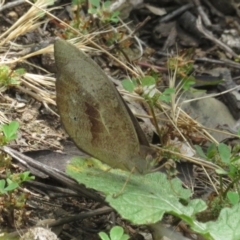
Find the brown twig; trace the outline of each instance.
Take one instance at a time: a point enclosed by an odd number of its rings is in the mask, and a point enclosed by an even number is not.
[[[210,26],[212,25],[211,22],[206,14],[203,9],[199,0],[192,0],[195,5],[197,8],[197,10],[203,21],[206,26]]]
[[[167,22],[178,16],[189,9],[193,7],[193,4],[189,3],[189,4],[184,5],[176,10],[172,12],[161,18],[159,22],[162,23]]]
[[[236,58],[239,58],[239,56],[230,48],[219,40],[214,37],[213,34],[203,27],[201,18],[199,16],[196,23],[196,25],[198,29],[204,36],[212,41],[222,49],[226,51],[230,54]]]

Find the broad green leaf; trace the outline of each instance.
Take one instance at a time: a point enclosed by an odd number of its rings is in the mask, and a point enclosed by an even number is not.
[[[230,162],[231,154],[231,150],[226,144],[222,143],[221,142],[218,146],[218,150],[222,161],[225,163],[229,164]]]
[[[189,190],[182,188],[182,182],[178,179],[168,180],[165,174],[161,173],[153,173],[145,175],[141,175],[131,174],[120,170],[112,169],[106,172],[104,171],[110,168],[96,160],[85,160],[78,158],[74,158],[67,168],[67,174],[77,180],[79,183],[84,184],[88,187],[105,193],[107,202],[124,218],[135,224],[148,224],[155,223],[162,219],[163,215],[167,212],[179,217],[187,219],[192,224],[196,224],[195,220],[191,219],[192,215],[197,211],[202,211],[206,208],[206,204],[201,200],[194,200],[186,206],[182,205],[179,201],[179,199],[184,199],[188,202],[191,194]],[[113,196],[119,193],[129,177],[131,178],[127,183],[122,193],[116,198]]]
[[[227,196],[229,200],[232,205],[237,205],[235,204],[239,203],[239,194],[237,192],[233,192],[229,191],[228,193],[227,191]]]
[[[240,223],[240,205],[239,203],[230,208],[226,208],[222,209],[218,218],[216,221],[212,221],[205,223],[206,228],[208,229],[210,233],[214,240],[239,240],[240,238],[240,227],[239,229]]]
[[[76,179],[79,183],[84,184],[88,187],[102,192],[106,195],[106,200],[123,218],[128,220],[135,224],[144,224],[146,225],[155,223],[162,219],[164,213],[169,213],[180,218],[184,221],[195,231],[201,234],[207,240],[240,240],[240,234],[240,207],[239,203],[232,208],[226,208],[221,211],[219,218],[216,222],[201,223],[195,220],[195,214],[206,209],[206,203],[199,199],[189,200],[191,194],[189,190],[182,188],[181,183],[178,179],[168,180],[165,174],[161,173],[153,173],[145,175],[140,175],[132,174],[120,170],[112,169],[109,172],[109,167],[94,159],[89,160],[85,160],[75,157],[67,168],[67,174]],[[129,179],[122,193],[117,197],[113,197],[120,192],[127,179]],[[183,205],[178,199],[183,199],[189,204]]]

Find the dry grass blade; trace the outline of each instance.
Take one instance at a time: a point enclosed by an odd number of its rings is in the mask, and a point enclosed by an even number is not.
[[[0,111],[0,123],[2,124],[7,123],[10,121],[8,119],[3,112]]]
[[[55,99],[54,101],[55,96],[54,94],[55,84],[55,80],[53,77],[49,77],[40,75],[32,74],[27,73],[27,74],[24,75],[24,79],[21,79],[22,84],[29,89],[30,89],[31,93],[30,94],[29,90],[22,88],[24,87],[17,86],[17,88],[18,88],[22,91],[29,94],[39,101],[42,102],[46,102],[44,103],[55,105]]]
[[[24,34],[35,29],[43,23],[44,22],[39,21],[39,19],[41,19],[44,12],[43,12],[38,9],[44,9],[49,5],[49,1],[43,0],[37,0],[34,6],[31,7],[26,14],[25,14],[17,20],[14,25],[13,25],[6,31],[0,36],[1,41],[0,45],[3,45],[9,41],[13,39],[14,39],[20,35]]]

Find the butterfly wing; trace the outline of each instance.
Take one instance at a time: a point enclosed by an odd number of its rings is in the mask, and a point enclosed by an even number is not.
[[[58,109],[62,123],[66,131],[80,149],[114,168],[118,168],[131,171],[134,166],[138,171],[143,171],[139,169],[145,168],[146,162],[145,157],[139,156],[140,149],[138,137],[127,110],[122,100],[113,84],[102,70],[94,61],[73,45],[63,40],[57,40],[54,46],[54,50],[57,70],[56,93],[56,98]]]

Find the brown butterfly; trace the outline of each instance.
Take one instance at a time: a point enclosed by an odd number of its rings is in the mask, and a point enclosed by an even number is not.
[[[150,154],[155,154],[151,148],[138,122],[112,83],[103,71],[94,61],[72,44],[58,38],[54,45],[54,51],[57,70],[56,93],[56,100],[58,109],[62,123],[66,131],[73,140],[79,149],[112,167],[130,171],[134,170],[139,173],[147,173],[151,164],[147,158]]]

